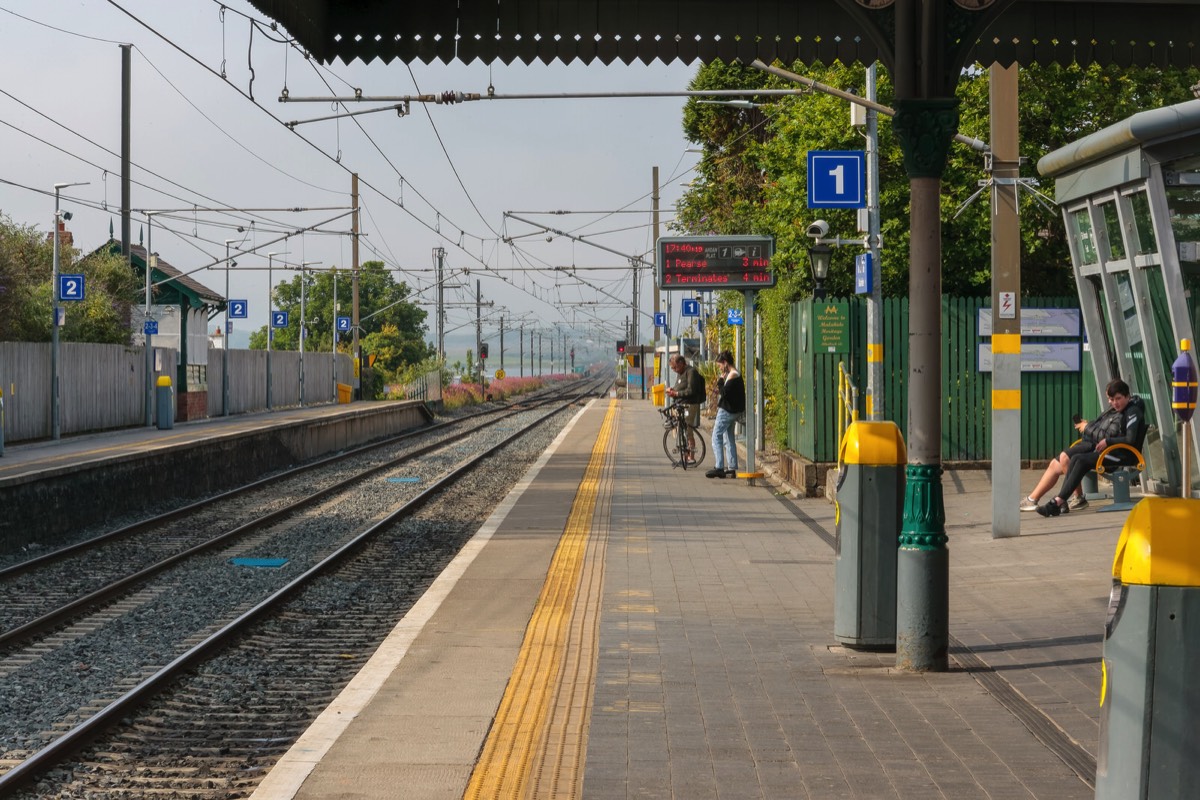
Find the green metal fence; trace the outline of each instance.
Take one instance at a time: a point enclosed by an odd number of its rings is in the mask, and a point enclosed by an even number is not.
[[[788,440],[790,448],[817,462],[834,462],[837,456],[836,409],[839,362],[845,362],[863,398],[866,392],[866,300],[861,297],[817,301],[808,299],[792,304],[789,356]],[[942,298],[942,458],[946,461],[990,460],[991,437],[990,418],[991,373],[978,370],[979,344],[987,340],[978,335],[978,311],[991,304],[987,298]],[[1093,390],[1090,375],[1085,383],[1083,372],[1026,372],[1022,374],[1021,454],[1024,459],[1049,459],[1072,441],[1071,414],[1087,412],[1082,395]],[[884,417],[907,429],[908,333],[908,298],[890,298],[883,301],[884,374],[883,383]],[[1032,297],[1021,300],[1027,308],[1079,308],[1076,297],[1041,298]],[[1025,342],[1044,341],[1036,337],[1022,337]],[[1089,366],[1083,353],[1084,369]]]

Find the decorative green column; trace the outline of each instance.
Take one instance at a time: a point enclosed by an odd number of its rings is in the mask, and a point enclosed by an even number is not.
[[[897,667],[915,671],[945,671],[948,667],[948,556],[941,474],[941,281],[940,179],[959,119],[956,98],[898,99],[895,126],[910,179],[910,283],[908,411],[906,487],[897,565]]]
[[[909,464],[906,469],[906,487],[897,561],[897,667],[913,671],[945,671],[948,667],[948,605],[949,561],[940,465]]]

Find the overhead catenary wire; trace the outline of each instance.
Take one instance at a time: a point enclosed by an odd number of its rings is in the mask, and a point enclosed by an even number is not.
[[[364,187],[377,193],[388,202],[402,209],[405,214],[449,244],[461,250],[467,257],[481,265],[485,273],[497,278],[543,302],[551,291],[534,280],[531,288],[514,283],[496,270],[494,264],[488,261],[494,258],[500,241],[499,237],[478,236],[462,229],[425,198],[410,184],[415,195],[421,198],[436,215],[436,220],[432,222],[420,216],[402,203],[397,201],[390,193],[382,191],[372,181],[364,180]],[[125,14],[214,75],[215,71],[190,53],[113,1],[109,0],[110,4]],[[260,105],[253,95],[226,80],[222,80],[279,124],[279,119]],[[300,140],[336,163],[348,172],[352,171],[347,165],[341,164],[340,160],[306,137],[300,136]],[[474,253],[464,246],[463,236],[479,242],[479,254]],[[300,50],[292,40],[271,37],[271,41],[283,43],[288,47]],[[386,156],[375,141],[363,133],[387,161]],[[388,164],[403,181],[404,177],[389,159]],[[264,35],[267,30],[255,22],[255,29]],[[380,243],[386,245],[386,238],[381,238]],[[458,237],[454,236],[454,230],[458,231]],[[491,253],[486,252],[490,246]]]

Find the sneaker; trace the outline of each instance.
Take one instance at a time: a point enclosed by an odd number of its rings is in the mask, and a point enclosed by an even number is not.
[[[708,470],[705,474],[705,478],[722,478],[726,477],[726,471],[722,469],[718,468],[714,468]]]
[[[1088,506],[1088,501],[1084,496],[1073,494],[1067,504],[1067,508],[1072,511],[1076,511],[1084,509]]]
[[[1020,502],[1019,509],[1022,512],[1030,512],[1035,511],[1039,508],[1037,502],[1029,497]]]
[[[724,477],[729,478],[737,478],[737,469],[729,469],[725,470]]]
[[[1059,505],[1053,497],[1052,499],[1045,504],[1037,507],[1037,513],[1044,517],[1056,517],[1064,513],[1068,513],[1069,509],[1064,505]]]

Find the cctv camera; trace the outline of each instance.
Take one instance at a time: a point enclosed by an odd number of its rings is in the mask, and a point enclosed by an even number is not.
[[[829,226],[827,222],[823,220],[817,220],[809,225],[805,235],[815,239],[819,239],[827,235],[829,231]]]
[[[62,217],[64,221],[70,221],[73,217],[72,212],[68,211],[62,211]]]

